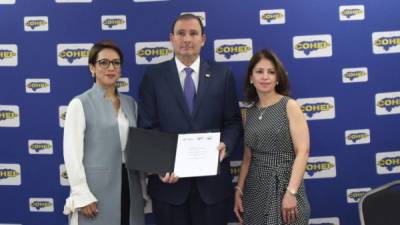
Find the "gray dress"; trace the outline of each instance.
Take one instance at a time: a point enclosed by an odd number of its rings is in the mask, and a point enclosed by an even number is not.
[[[251,106],[247,111],[247,123],[245,127],[245,143],[251,150],[251,161],[248,174],[245,183],[243,200],[244,208],[244,224],[249,225],[280,225],[285,223],[282,221],[281,208],[282,198],[285,193],[291,175],[292,167],[295,157],[292,140],[289,128],[289,123],[286,109],[289,97],[283,97],[280,101],[266,108],[259,108],[256,106]],[[302,182],[297,195],[299,218],[292,224],[297,225],[308,225],[310,210],[309,204],[307,199],[303,182]],[[261,120],[258,118],[263,112]]]

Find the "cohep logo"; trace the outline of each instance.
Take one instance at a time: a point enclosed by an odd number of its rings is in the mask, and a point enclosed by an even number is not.
[[[24,17],[24,30],[29,32],[30,31],[47,31],[49,30],[49,26],[48,17],[46,16],[37,16],[33,17]]]
[[[400,92],[387,92],[385,93],[377,93],[375,96],[375,107],[376,115],[385,115],[396,114],[400,114]]]
[[[0,4],[15,4],[16,1],[14,0],[0,0]]]
[[[68,177],[66,169],[64,164],[60,164],[59,169],[60,181],[60,185],[65,186],[69,186]]]
[[[192,14],[198,17],[201,21],[204,27],[206,26],[206,13],[204,12],[182,12],[181,15],[186,14]]]
[[[91,0],[55,0],[56,3],[90,3],[93,1]]]
[[[274,9],[270,10],[261,10],[259,11],[260,17],[260,25],[264,25],[281,24],[285,24],[285,10],[283,9]]]
[[[295,58],[306,58],[327,57],[331,57],[332,55],[332,36],[327,34],[325,35],[320,35],[298,36],[294,36],[293,39],[293,53]]]
[[[385,54],[396,53],[400,53],[400,31],[389,31],[385,32],[376,32],[372,33],[372,37],[373,53],[376,54]]]
[[[0,127],[19,127],[20,125],[20,117],[19,106],[15,105],[0,105]]]
[[[368,129],[360,129],[358,130],[346,130],[345,133],[345,141],[346,145],[352,145],[365,144],[369,144],[370,142],[370,130]]]
[[[328,178],[336,177],[336,166],[335,157],[333,156],[323,156],[319,157],[310,157],[308,160],[306,167],[306,171],[304,177],[306,179]]]
[[[101,22],[102,30],[126,30],[127,28],[127,22],[126,15],[105,15],[101,16]]]
[[[137,42],[135,45],[136,64],[155,64],[169,60],[173,58],[173,51],[172,46],[170,42]]]
[[[339,6],[339,18],[341,21],[358,20],[364,20],[365,18],[365,14],[364,5],[346,5],[344,6]]]
[[[215,61],[219,62],[234,61],[248,61],[252,57],[253,53],[252,39],[222,39],[218,40],[214,40],[214,53]]]
[[[18,46],[13,44],[1,44],[0,47],[0,66],[17,66],[18,64]]]
[[[359,201],[367,192],[371,190],[371,188],[367,187],[365,188],[347,189],[346,192],[347,198],[347,202],[350,203],[355,203],[359,202]]]
[[[368,81],[368,71],[367,67],[361,67],[357,68],[343,68],[342,71],[342,79],[343,83],[365,82]]]
[[[376,153],[376,158],[377,174],[385,174],[400,173],[400,151],[395,151],[391,152],[386,152]]]
[[[116,85],[118,89],[119,92],[129,92],[129,78],[125,77],[121,77],[116,83]]]
[[[77,43],[75,44],[58,44],[57,47],[57,64],[60,66],[87,66],[88,64],[88,60],[89,52],[93,44],[89,43]]]
[[[21,185],[21,173],[20,164],[0,164],[0,185]]]
[[[307,120],[331,119],[335,118],[335,102],[334,97],[321,97],[317,98],[301,98],[297,99],[297,101],[300,105],[301,109],[306,116]]]
[[[240,174],[240,169],[242,161],[237,160],[235,161],[230,161],[230,168],[231,174],[233,178],[232,181],[233,183],[237,183],[238,182],[239,172]]]
[[[66,118],[67,106],[59,106],[59,111],[58,115],[59,119],[59,123],[60,127],[64,127],[65,120]]]
[[[328,217],[324,218],[315,218],[309,219],[309,225],[340,225],[338,217]]]
[[[26,93],[50,93],[50,79],[26,79],[25,81]]]
[[[29,154],[53,154],[53,144],[52,140],[28,140],[28,144]]]
[[[29,198],[29,207],[31,212],[54,212],[54,203],[53,198]]]

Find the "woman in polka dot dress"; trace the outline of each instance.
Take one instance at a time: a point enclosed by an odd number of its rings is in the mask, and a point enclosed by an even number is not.
[[[289,83],[287,75],[281,62],[273,52],[264,49],[254,55],[250,61],[245,82],[245,92],[247,100],[250,104],[247,110],[245,123],[245,144],[243,160],[241,167],[238,183],[236,187],[234,212],[241,223],[247,225],[281,225],[285,224],[300,225],[308,225],[310,209],[303,182],[303,177],[309,153],[309,133],[306,120],[298,104],[289,97]]]

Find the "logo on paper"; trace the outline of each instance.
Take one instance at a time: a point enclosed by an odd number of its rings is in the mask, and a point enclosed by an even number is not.
[[[376,32],[372,33],[373,51],[374,54],[383,54],[396,53],[400,53],[400,31],[389,31],[387,32]]]
[[[359,68],[346,68],[342,69],[342,77],[343,83],[363,82],[369,81],[368,80],[368,69],[365,67],[361,67]]]
[[[347,202],[350,203],[355,203],[359,202],[359,201],[367,192],[371,190],[371,188],[359,188],[355,189],[348,189],[346,190],[347,198]]]
[[[309,98],[297,99],[297,101],[300,105],[301,109],[306,116],[307,120],[329,119],[331,119],[335,118],[335,107],[334,98],[332,97],[323,97],[319,98]]]
[[[29,154],[53,154],[53,145],[52,140],[28,140]]]
[[[52,198],[29,198],[30,211],[33,212],[53,212],[54,210],[54,202]]]
[[[119,92],[129,92],[129,78],[125,77],[121,77],[116,83],[116,86]]]
[[[0,45],[0,66],[17,66],[18,64],[18,49],[17,45],[7,44],[5,45]]]
[[[88,60],[89,52],[93,44],[87,43],[83,43],[85,44],[58,44],[57,47],[57,64],[60,66],[81,66],[88,65]]]
[[[66,169],[64,164],[60,164],[59,170],[60,180],[60,185],[65,186],[69,186],[68,177]]]
[[[294,57],[297,58],[307,58],[324,57],[328,57],[332,56],[332,36],[330,35],[315,35],[311,36],[297,36],[293,37],[293,49]]]
[[[67,107],[68,106],[59,106],[59,123],[60,127],[64,127],[66,117]]]
[[[339,17],[341,21],[356,20],[364,20],[365,18],[365,14],[364,5],[349,5],[345,6],[340,6],[339,9]]]
[[[381,115],[400,114],[400,92],[389,92],[385,93],[377,93],[375,96],[375,105],[376,115]]]
[[[233,178],[232,181],[233,183],[237,183],[240,172],[240,169],[242,161],[236,160],[238,161],[231,161],[230,164],[230,171]]]
[[[0,105],[0,127],[19,127],[20,125],[20,119],[19,121],[20,116],[19,107],[15,105]]]
[[[124,15],[106,15],[101,17],[102,25],[102,30],[126,30],[127,26],[126,25],[126,16]]]
[[[173,50],[170,42],[137,42],[135,45],[136,64],[156,64],[173,58]]]
[[[15,4],[16,1],[14,0],[0,0],[0,4]]]
[[[21,172],[20,165],[18,164],[0,164],[0,185],[20,185],[21,183]]]
[[[48,17],[46,16],[41,16],[39,17],[24,17],[24,30],[27,31],[48,31],[49,28],[48,23]]]
[[[345,133],[345,139],[346,145],[353,145],[362,144],[366,144],[370,143],[370,130],[368,129],[362,129],[360,130],[346,130]]]
[[[386,152],[376,153],[376,157],[377,171],[378,174],[383,174],[400,173],[400,151],[395,151],[393,152]]]
[[[26,79],[25,81],[26,89],[26,93],[50,93],[50,79]]]
[[[309,221],[309,225],[340,225],[338,217],[329,217],[325,218],[310,218]]]
[[[285,10],[283,9],[276,9],[274,10],[260,10],[260,23],[261,25],[278,24],[284,24],[285,22]]]
[[[333,156],[324,156],[320,157],[310,157],[307,163],[306,168],[306,172],[304,178],[306,179],[323,178],[336,177],[336,166],[335,157]]]
[[[215,40],[214,43],[214,53],[215,61],[219,62],[230,61],[246,61],[250,59],[253,53],[252,48],[253,50],[252,43],[252,39],[227,39],[223,40]]]

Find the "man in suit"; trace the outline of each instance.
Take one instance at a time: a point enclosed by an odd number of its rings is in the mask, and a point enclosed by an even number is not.
[[[157,225],[226,225],[232,208],[229,198],[233,192],[230,170],[229,155],[235,148],[238,141],[241,137],[242,131],[241,119],[232,72],[224,66],[206,62],[200,58],[200,52],[205,42],[206,38],[201,20],[192,14],[178,16],[172,26],[170,38],[175,54],[174,59],[147,68],[140,86],[139,116],[138,123],[139,127],[150,129],[157,129],[163,132],[176,133],[204,132],[217,130],[221,132],[221,141],[216,151],[220,150],[220,174],[213,176],[180,179],[173,174],[168,173],[164,176],[150,175],[148,189],[152,202]]]

